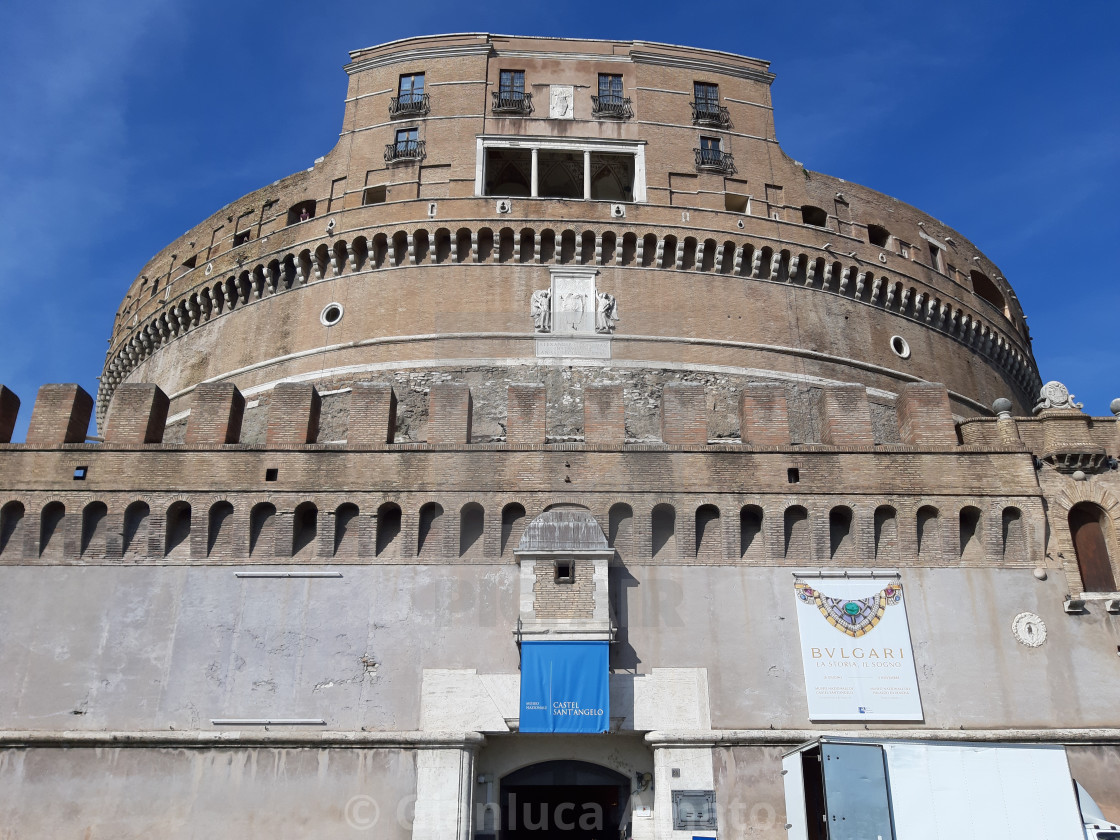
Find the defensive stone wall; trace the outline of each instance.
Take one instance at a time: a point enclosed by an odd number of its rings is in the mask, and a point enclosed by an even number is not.
[[[998,566],[1061,569],[1073,594],[1082,591],[1072,545],[1050,559],[1055,531],[1068,543],[1068,525],[1047,519],[1051,507],[1089,501],[1110,512],[1116,505],[1117,420],[1087,417],[1068,406],[1045,409],[1035,418],[953,421],[943,385],[908,385],[890,409],[896,440],[880,442],[865,390],[848,385],[820,389],[813,411],[822,442],[797,443],[787,391],[781,387],[753,385],[725,400],[738,407],[739,438],[709,439],[710,393],[702,384],[671,382],[661,387],[659,439],[628,443],[626,393],[618,386],[589,386],[583,408],[594,439],[547,443],[546,385],[510,385],[507,442],[474,442],[472,390],[447,381],[430,387],[426,442],[396,442],[397,395],[391,385],[368,385],[349,392],[343,438],[318,443],[321,398],[310,384],[285,383],[267,406],[264,445],[238,440],[243,399],[232,384],[204,385],[187,422],[187,444],[163,443],[159,431],[167,401],[157,386],[122,385],[103,442],[78,443],[89,420],[90,398],[77,386],[44,386],[35,406],[34,439],[0,448],[0,558],[13,563],[94,563],[124,559],[148,563],[265,563],[293,559],[309,563],[511,562],[524,523],[554,503],[575,503],[591,509],[621,560],[684,564]]]

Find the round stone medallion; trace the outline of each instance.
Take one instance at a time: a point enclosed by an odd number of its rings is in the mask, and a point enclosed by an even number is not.
[[[1017,615],[1012,622],[1012,633],[1018,642],[1029,647],[1037,647],[1043,644],[1046,638],[1047,631],[1044,621],[1036,613],[1024,612]]]

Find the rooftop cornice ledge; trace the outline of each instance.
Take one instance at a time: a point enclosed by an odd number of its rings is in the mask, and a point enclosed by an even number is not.
[[[691,70],[705,75],[716,73],[761,82],[769,86],[776,77],[771,73],[754,68],[714,61],[706,58],[688,58],[660,53],[632,50],[630,54],[631,60],[635,63],[663,66]]]
[[[370,69],[405,62],[479,55],[488,55],[493,48],[489,42],[479,44],[457,44],[446,46],[435,46],[389,53],[351,62],[343,67],[349,76]]]

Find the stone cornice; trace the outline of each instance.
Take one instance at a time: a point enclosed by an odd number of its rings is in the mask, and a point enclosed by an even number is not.
[[[488,43],[483,44],[457,44],[443,47],[437,46],[407,50],[377,55],[348,63],[344,68],[349,76],[367,70],[395,64],[472,56],[488,56],[492,51],[492,46]]]
[[[691,70],[704,76],[724,75],[756,81],[770,85],[776,77],[771,73],[750,67],[725,63],[703,58],[688,58],[679,56],[634,50],[629,54],[634,63],[645,64]]]
[[[457,748],[476,749],[485,744],[485,736],[477,732],[399,731],[374,732],[360,731],[307,731],[243,730],[224,731],[202,730],[184,731],[115,730],[93,731],[67,730],[12,730],[0,731],[0,747],[37,747],[46,748],[69,747],[150,747],[211,748],[266,746],[271,747],[286,746],[302,748],[329,747],[386,749],[390,748],[423,749]]]
[[[1120,728],[1063,728],[1033,729],[1013,728],[965,729],[917,728],[895,729],[870,729],[862,727],[858,729],[777,729],[686,731],[650,731],[645,736],[646,742],[655,747],[753,746],[758,745],[792,745],[801,744],[823,736],[855,738],[863,740],[905,740],[1004,743],[1076,744],[1094,744],[1111,745],[1120,744]]]

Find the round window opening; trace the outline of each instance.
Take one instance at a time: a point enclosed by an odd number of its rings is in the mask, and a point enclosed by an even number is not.
[[[911,350],[909,345],[903,337],[895,335],[891,339],[891,348],[894,353],[901,358],[906,359],[910,358],[911,354]]]
[[[329,327],[335,325],[342,319],[344,311],[343,306],[338,303],[330,303],[322,310],[320,318],[322,324]]]

